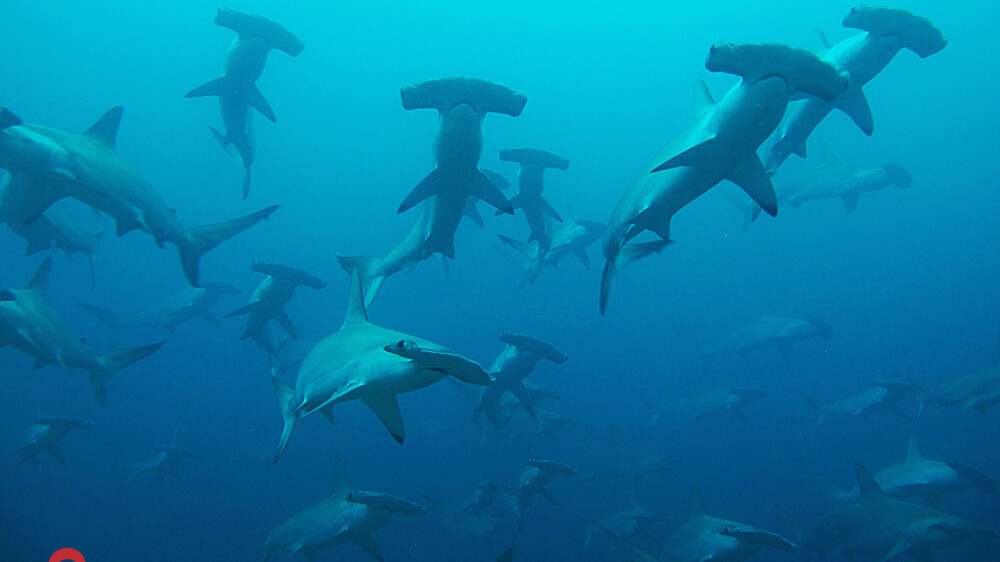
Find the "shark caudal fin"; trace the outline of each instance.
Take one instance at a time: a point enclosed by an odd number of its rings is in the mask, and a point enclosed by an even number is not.
[[[105,404],[107,400],[107,382],[120,371],[157,351],[166,341],[161,341],[156,343],[104,353],[95,357],[100,368],[89,370],[90,380],[95,396],[100,404]]]
[[[364,304],[365,308],[370,307],[381,286],[387,277],[381,268],[382,262],[382,258],[370,256],[337,256],[337,260],[341,266],[348,274],[352,274],[357,271],[361,281],[361,285],[364,296]]]
[[[178,245],[182,265],[186,276],[190,284],[195,287],[199,287],[199,263],[202,256],[223,242],[251,227],[270,216],[279,206],[274,205],[243,217],[224,222],[192,228],[188,230],[185,242]]]
[[[658,241],[634,244],[625,244],[618,249],[617,253],[607,258],[602,276],[600,292],[600,307],[601,315],[605,314],[612,282],[617,273],[626,266],[640,259],[653,253],[658,253],[674,241],[668,240],[658,240]]]
[[[859,5],[853,8],[843,21],[843,26],[862,30],[876,36],[884,36],[891,35],[899,37],[903,45],[923,58],[939,52],[948,44],[942,34],[929,20],[905,10],[890,8]]]
[[[270,377],[278,397],[279,405],[283,421],[283,427],[277,450],[273,462],[276,464],[283,454],[293,431],[298,415],[292,404],[294,397],[294,389],[283,382],[272,373]]]
[[[231,139],[213,127],[209,126],[208,128],[213,137],[237,165],[241,171],[242,199],[246,200],[248,196],[251,179],[251,165],[254,159],[254,150],[251,139],[243,135],[242,140],[236,139]]]

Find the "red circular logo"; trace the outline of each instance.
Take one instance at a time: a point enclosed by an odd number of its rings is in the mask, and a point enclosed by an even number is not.
[[[85,558],[78,550],[71,548],[62,548],[55,552],[50,558],[49,562],[85,562]]]

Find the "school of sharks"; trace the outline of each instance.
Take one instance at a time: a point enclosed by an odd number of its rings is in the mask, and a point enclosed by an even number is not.
[[[576,545],[562,558],[686,562],[845,557],[854,560],[933,560],[935,554],[970,545],[1000,557],[1000,522],[954,515],[949,498],[957,494],[995,504],[997,488],[990,471],[961,459],[922,453],[925,442],[898,443],[900,463],[873,467],[849,458],[831,471],[802,462],[790,468],[812,483],[829,508],[797,519],[741,517],[703,482],[670,482],[690,498],[690,517],[676,521],[634,489],[646,478],[667,478],[682,451],[641,450],[610,469],[547,453],[546,442],[581,422],[557,411],[574,362],[557,333],[496,326],[501,352],[490,362],[437,342],[452,306],[446,301],[419,301],[402,328],[382,320],[376,304],[426,260],[443,262],[442,283],[470,247],[455,242],[491,223],[507,229],[484,248],[499,270],[514,271],[523,295],[556,268],[592,273],[596,284],[586,313],[610,315],[619,300],[645,298],[619,283],[650,261],[665,259],[686,236],[670,228],[673,217],[708,192],[725,193],[719,213],[741,213],[744,231],[770,216],[778,222],[807,202],[834,200],[852,215],[871,191],[888,197],[921,180],[899,163],[857,167],[838,158],[834,147],[813,133],[828,115],[841,111],[854,124],[858,144],[876,133],[880,101],[869,101],[863,88],[898,56],[933,57],[949,41],[929,19],[901,8],[855,6],[842,17],[848,38],[812,51],[777,43],[716,43],[706,47],[705,70],[736,78],[728,92],[714,97],[703,80],[695,81],[693,114],[683,131],[664,131],[665,146],[632,178],[620,178],[618,203],[603,216],[577,217],[568,201],[550,201],[545,184],[570,168],[573,155],[511,140],[496,154],[506,169],[481,168],[490,113],[514,121],[535,94],[479,76],[431,77],[399,89],[403,110],[438,113],[431,143],[433,161],[419,181],[400,193],[396,212],[412,225],[396,243],[367,255],[329,252],[309,262],[240,246],[238,263],[260,282],[254,289],[203,274],[201,265],[256,229],[283,227],[280,205],[250,207],[235,216],[207,209],[216,219],[191,227],[186,217],[201,214],[151,183],[119,153],[118,127],[133,127],[123,106],[113,106],[82,132],[31,122],[14,107],[0,108],[0,220],[8,227],[2,244],[21,244],[36,273],[25,280],[0,273],[0,343],[4,377],[33,377],[33,371],[85,374],[100,408],[143,399],[118,390],[118,379],[144,376],[161,354],[170,353],[172,336],[204,321],[214,332],[239,324],[244,342],[218,334],[208,346],[252,345],[255,373],[272,391],[273,412],[246,411],[245,416],[271,416],[269,462],[287,464],[289,452],[311,446],[300,426],[321,423],[326,437],[382,426],[376,437],[410,447],[408,432],[430,431],[432,420],[410,413],[403,395],[437,392],[465,411],[479,435],[524,444],[523,470],[504,481],[486,481],[447,501],[435,489],[413,489],[403,497],[361,472],[351,478],[373,491],[352,487],[347,472],[362,459],[312,456],[331,477],[316,484],[315,503],[281,507],[257,549],[264,560],[406,559],[383,554],[378,538],[421,517],[426,533],[505,536],[508,545],[483,560],[534,560],[530,547],[515,546],[516,536],[533,526],[542,504],[560,504],[560,486],[608,486],[623,500],[601,519],[579,525],[577,537],[552,539]],[[220,118],[208,130],[229,160],[231,182],[218,196],[245,204],[274,180],[252,175],[255,162],[270,158],[268,146],[256,147],[253,122],[261,117],[276,125],[279,113],[257,85],[270,55],[293,67],[310,41],[261,14],[219,9],[213,22],[235,38],[224,56],[222,75],[187,90],[190,108],[216,101]],[[720,333],[701,355],[702,370],[688,375],[720,382],[714,388],[635,404],[652,430],[713,420],[739,424],[769,414],[762,407],[775,391],[765,381],[747,387],[718,376],[719,364],[754,356],[787,361],[798,347],[836,340],[839,328],[804,311],[802,317],[770,315]],[[847,396],[800,396],[814,416],[814,426],[829,429],[890,418],[911,425],[931,410],[949,409],[985,417],[1000,400],[1000,366],[993,365],[934,384],[918,384],[905,370],[884,374]],[[48,300],[49,279],[75,255],[85,256],[94,293],[100,294],[102,238],[127,235],[176,248],[185,285],[168,298],[143,303],[140,310],[97,297],[66,309]],[[69,411],[48,411],[41,403],[38,417],[22,421],[30,433],[25,445],[4,454],[18,469],[78,462],[63,443],[100,435],[102,427]],[[122,486],[165,479],[184,483],[215,451],[189,449],[175,427],[170,441],[129,466]],[[333,291],[346,308],[316,313],[329,321],[325,332],[307,336],[288,304]],[[73,324],[81,314],[110,334],[151,334],[138,344],[103,348]],[[343,276],[323,279],[315,271],[318,262],[338,264]],[[354,400],[371,413],[345,421],[339,413]],[[528,376],[537,369],[551,372],[558,384],[540,384]],[[130,245],[136,264],[156,248]],[[805,158],[800,173],[783,171],[787,161]],[[833,473],[854,484],[848,489],[829,483]],[[369,242],[360,235],[343,246],[361,248]],[[411,468],[382,458],[401,473]],[[776,507],[798,499],[775,497]],[[454,551],[440,558],[467,559]],[[526,235],[513,234],[515,220]]]

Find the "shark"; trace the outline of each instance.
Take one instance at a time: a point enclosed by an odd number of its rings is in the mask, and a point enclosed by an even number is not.
[[[831,416],[846,416],[866,419],[879,412],[893,412],[906,420],[910,419],[900,406],[900,402],[908,395],[918,392],[920,388],[911,382],[883,381],[875,381],[869,388],[848,397],[825,404],[821,404],[816,398],[806,397],[817,413],[819,424]]]
[[[714,416],[730,415],[740,419],[745,419],[743,409],[758,398],[765,397],[768,393],[760,390],[748,388],[719,388],[710,391],[679,399],[668,402],[657,408],[656,413],[652,416],[651,425],[655,425],[660,416],[666,415],[687,417],[696,420]]]
[[[185,229],[150,184],[114,152],[116,136],[124,110],[118,105],[110,110],[82,135],[36,125],[22,124],[21,120],[7,109],[0,109],[0,167],[7,170],[13,181],[22,181],[30,184],[28,200],[22,205],[22,213],[16,220],[29,225],[55,201],[68,197],[76,199],[114,218],[119,236],[134,230],[141,230],[150,234],[161,248],[169,242],[178,248],[185,275],[192,286],[199,286],[199,262],[203,255],[223,242],[270,216],[278,207],[272,206],[243,217],[220,223],[189,229]]]
[[[131,475],[132,479],[141,475],[154,475],[161,481],[170,475],[177,476],[180,466],[190,460],[198,460],[203,457],[197,453],[180,448],[174,438],[168,446],[155,446],[156,455],[146,461],[135,466]]]
[[[855,468],[860,496],[857,501],[837,508],[816,520],[807,534],[804,545],[808,550],[839,554],[849,558],[865,555],[888,561],[906,553],[921,562],[930,561],[934,550],[955,545],[973,538],[1000,539],[1000,532],[979,526],[970,522],[925,506],[893,498],[887,495],[864,466],[857,462]]]
[[[873,118],[862,87],[882,71],[901,49],[909,49],[922,58],[935,54],[947,46],[947,41],[939,30],[927,19],[902,9],[858,5],[851,9],[842,22],[844,27],[863,31],[831,47],[821,31],[819,39],[822,47],[821,59],[850,75],[850,85],[846,90],[831,98],[824,98],[808,95],[792,103],[774,135],[774,140],[767,152],[767,170],[772,176],[791,153],[806,158],[806,140],[818,124],[834,109],[842,110],[867,136],[873,133]]]
[[[546,169],[567,170],[570,163],[568,159],[541,149],[531,148],[500,149],[499,160],[519,163],[518,185],[519,193],[509,201],[513,209],[520,209],[524,214],[530,230],[528,242],[537,241],[542,251],[547,251],[551,244],[552,234],[547,225],[546,217],[563,222],[562,216],[544,199],[542,194],[544,187],[544,173]]]
[[[333,405],[350,400],[360,400],[373,411],[395,440],[401,444],[405,437],[405,430],[396,395],[424,388],[450,375],[464,382],[486,387],[492,380],[480,364],[436,343],[400,332],[378,326],[369,321],[364,303],[360,277],[356,271],[352,276],[347,312],[340,329],[317,343],[303,360],[294,387],[290,387],[272,374],[272,382],[277,392],[284,426],[274,461],[279,460],[287,445],[297,421],[319,410],[333,423]]]
[[[921,413],[928,404],[935,405],[942,409],[955,408],[973,410],[985,416],[991,407],[1000,403],[1000,365],[953,379],[921,393],[919,400]]]
[[[312,560],[318,550],[353,542],[379,561],[384,560],[381,550],[372,535],[387,524],[395,513],[420,515],[426,512],[426,508],[404,498],[380,493],[356,490],[351,487],[344,464],[338,456],[335,460],[333,489],[329,496],[294,515],[270,531],[266,539],[264,562],[273,558],[277,552],[302,553],[308,560]]]
[[[82,340],[75,335],[65,320],[47,300],[45,294],[51,269],[51,256],[40,265],[26,289],[0,289],[0,347],[9,346],[33,357],[35,369],[51,364],[57,364],[69,370],[82,369],[88,372],[93,391],[99,403],[106,403],[108,381],[120,371],[155,352],[163,345],[163,341],[151,344],[99,354],[94,353]]]
[[[500,113],[515,117],[520,115],[527,100],[526,96],[505,86],[479,79],[463,78],[444,78],[407,86],[401,89],[402,106],[406,109],[437,109],[439,116],[439,124],[433,143],[435,167],[403,200],[396,212],[401,213],[432,197],[433,209],[423,246],[426,256],[437,252],[451,259],[455,256],[454,235],[460,221],[467,211],[468,198],[483,200],[504,213],[513,214],[514,209],[494,180],[478,167],[483,145],[482,121],[487,113]]]
[[[255,148],[251,107],[272,122],[276,122],[274,112],[256,85],[256,81],[261,76],[270,50],[278,49],[294,58],[304,50],[304,43],[280,25],[262,17],[220,8],[214,20],[216,25],[229,29],[237,33],[237,37],[230,46],[224,61],[224,75],[187,92],[186,98],[218,96],[225,134],[210,126],[209,130],[216,141],[233,156],[242,169],[242,195],[244,200],[248,197],[251,175],[250,170],[255,158]]]
[[[534,459],[529,459],[519,479],[519,487],[509,494],[514,498],[514,506],[519,518],[518,528],[519,532],[523,527],[525,510],[530,507],[532,498],[537,495],[543,495],[551,504],[555,505],[555,501],[546,487],[557,475],[567,476],[576,474],[576,469],[564,464],[553,461]]]
[[[504,332],[499,339],[505,343],[505,347],[494,361],[488,373],[495,380],[482,390],[479,401],[474,410],[474,416],[485,415],[496,427],[502,427],[501,418],[500,401],[505,392],[509,392],[531,412],[534,404],[533,398],[523,383],[524,378],[533,371],[540,360],[544,359],[560,365],[567,360],[567,356],[552,345],[533,337],[511,332]]]
[[[603,529],[608,539],[632,560],[638,562],[694,562],[719,561],[734,562],[748,559],[765,547],[781,550],[790,550],[796,547],[794,543],[777,533],[735,521],[718,518],[707,514],[699,489],[692,486],[691,499],[691,514],[688,521],[670,534],[658,556],[653,556],[638,549],[607,528]]]
[[[786,359],[791,357],[795,343],[811,339],[828,339],[832,334],[831,326],[818,318],[806,320],[787,317],[769,316],[760,319],[739,329],[709,348],[704,353],[704,369],[707,370],[713,358],[725,354],[737,354],[745,359],[752,351],[772,347],[778,348]]]
[[[830,100],[848,88],[849,76],[809,52],[777,44],[745,44],[717,43],[711,47],[705,65],[710,72],[723,72],[740,76],[741,80],[716,104],[703,81],[697,81],[695,89],[695,118],[687,128],[671,141],[640,171],[619,202],[610,219],[603,241],[605,261],[600,294],[600,310],[605,313],[613,279],[619,271],[632,262],[662,250],[670,241],[670,224],[672,215],[725,179],[742,188],[764,211],[773,216],[777,214],[777,200],[771,183],[755,151],[779,124],[791,96],[800,93],[809,93]],[[648,230],[660,238],[654,242],[632,243],[633,238]]]
[[[594,536],[602,536],[604,528],[623,539],[650,537],[653,526],[666,520],[665,518],[651,513],[647,510],[633,501],[630,507],[607,516],[586,528],[586,536],[584,546],[584,551],[588,548]]]
[[[221,327],[211,308],[225,295],[235,295],[241,292],[238,288],[226,283],[218,282],[206,282],[200,287],[185,286],[175,291],[158,304],[128,316],[123,316],[113,311],[82,302],[76,303],[79,307],[113,330],[126,331],[138,328],[164,330],[172,333],[179,325],[197,318],[215,328]]]
[[[873,477],[885,494],[891,497],[911,501],[919,501],[933,507],[940,505],[942,496],[969,489],[974,489],[987,494],[997,494],[997,484],[986,474],[961,462],[947,462],[927,458],[921,453],[916,439],[911,437],[908,444],[905,460],[874,473]],[[833,490],[834,499],[841,503],[858,501],[860,488],[856,485],[848,490]]]
[[[505,245],[513,248],[516,252],[513,262],[519,268],[521,289],[534,282],[544,265],[556,268],[561,261],[568,256],[573,255],[577,257],[586,270],[590,270],[590,261],[587,251],[588,247],[599,240],[605,231],[606,225],[594,221],[573,219],[554,225],[548,249],[544,250],[537,240],[527,242],[514,239],[504,235],[498,235],[499,240]]]
[[[285,330],[293,339],[297,337],[297,333],[283,306],[289,302],[298,286],[304,286],[317,290],[323,289],[327,283],[299,269],[282,265],[258,262],[251,264],[251,270],[266,275],[254,292],[248,304],[229,313],[225,317],[248,315],[246,328],[241,339],[252,338],[260,348],[266,350],[273,355],[275,346],[272,339],[265,329],[268,322],[273,320]]]
[[[67,464],[66,458],[56,445],[72,430],[84,430],[93,428],[93,423],[78,419],[62,417],[36,418],[32,423],[32,430],[28,439],[28,444],[13,451],[7,456],[18,457],[18,464],[24,464],[35,465],[39,464],[38,455],[44,452],[63,465]]]

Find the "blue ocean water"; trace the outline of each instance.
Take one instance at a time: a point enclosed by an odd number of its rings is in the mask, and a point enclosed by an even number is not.
[[[653,530],[657,540],[687,520],[690,485],[700,486],[710,513],[780,532],[794,541],[829,507],[806,465],[843,488],[852,485],[855,460],[874,470],[902,461],[911,435],[929,458],[961,461],[1000,479],[996,414],[929,408],[918,417],[913,397],[902,404],[910,420],[891,414],[818,422],[803,394],[830,401],[858,392],[877,379],[910,380],[926,388],[996,364],[998,321],[996,139],[995,6],[922,1],[899,6],[928,18],[950,39],[947,48],[923,60],[904,50],[866,87],[876,131],[867,138],[842,113],[831,113],[809,140],[828,142],[843,162],[866,168],[897,161],[913,173],[913,186],[865,194],[851,215],[834,199],[760,218],[748,229],[720,186],[681,210],[672,221],[672,246],[621,271],[605,317],[597,311],[602,254],[591,246],[589,272],[571,257],[523,290],[495,234],[526,238],[523,215],[493,217],[481,203],[487,228],[461,224],[447,273],[436,258],[388,279],[368,313],[372,322],[446,345],[487,366],[501,350],[504,329],[532,335],[558,346],[570,359],[559,366],[544,361],[528,379],[562,397],[543,406],[577,421],[556,433],[514,438],[473,421],[472,406],[446,381],[399,398],[408,438],[399,446],[369,410],[356,401],[336,406],[336,426],[314,415],[300,423],[281,462],[271,464],[282,424],[265,353],[243,339],[241,318],[220,318],[220,330],[194,319],[170,333],[138,329],[114,333],[74,304],[82,301],[126,314],[152,305],[187,284],[173,248],[161,250],[141,231],[118,238],[110,224],[94,257],[94,281],[87,260],[55,254],[47,298],[91,348],[100,352],[167,339],[162,349],[111,379],[107,406],[95,402],[85,375],[50,366],[33,371],[30,356],[0,348],[0,452],[17,450],[35,417],[75,417],[95,424],[60,443],[67,466],[43,456],[37,468],[0,460],[0,559],[42,561],[60,547],[78,548],[89,560],[260,560],[268,531],[330,492],[335,457],[342,457],[354,487],[460,506],[472,487],[488,481],[514,487],[528,457],[569,463],[579,474],[552,481],[553,506],[536,497],[520,532],[511,521],[484,535],[457,528],[436,510],[420,517],[399,514],[375,536],[387,560],[493,560],[513,546],[516,560],[624,560],[600,535],[585,547],[587,527],[635,502],[666,519]],[[184,99],[185,92],[217,76],[233,33],[212,23],[218,5],[192,1],[149,4],[105,1],[97,3],[15,2],[0,9],[0,103],[27,122],[82,133],[112,105],[126,108],[115,150],[152,184],[186,227],[221,221],[280,204],[273,217],[211,251],[202,262],[202,280],[228,282],[244,291],[215,305],[217,317],[242,306],[262,277],[248,268],[255,259],[300,267],[329,283],[321,292],[301,288],[286,308],[300,336],[288,351],[304,350],[341,326],[351,278],[337,264],[337,255],[382,255],[407,232],[416,210],[396,215],[397,205],[431,169],[435,111],[402,109],[398,88],[434,78],[468,75],[507,85],[529,98],[522,116],[487,115],[481,165],[515,181],[517,166],[497,159],[498,149],[534,145],[571,159],[568,171],[547,171],[545,195],[562,214],[605,222],[638,170],[691,120],[691,85],[700,77],[718,100],[738,78],[705,71],[704,59],[714,41],[778,42],[813,49],[815,27],[834,43],[856,32],[839,25],[851,4],[784,2],[718,4],[521,2],[240,3],[229,7],[278,21],[307,45],[295,59],[273,51],[257,84],[278,116],[276,125],[254,115],[257,150],[249,199],[240,201],[239,173],[205,128],[222,125],[214,99]],[[702,351],[744,325],[769,315],[824,319],[833,337],[800,343],[789,360],[773,349],[719,359],[704,372]],[[668,418],[650,428],[651,405],[721,386],[761,388],[771,394],[748,408],[745,418]],[[24,257],[24,242],[5,229],[0,234],[0,287],[24,288],[46,254]],[[130,477],[130,467],[176,437],[177,445],[201,455],[164,480]],[[1000,528],[998,497],[967,491],[946,498],[941,509],[994,529]],[[939,551],[936,560],[997,560],[998,542],[978,541]],[[666,456],[667,469],[635,479],[617,470],[653,456]],[[318,560],[369,560],[365,551],[349,544],[319,551]],[[764,550],[755,559],[796,560],[805,553]],[[812,166],[792,157],[774,182]],[[91,216],[76,212],[86,228],[96,228]]]

